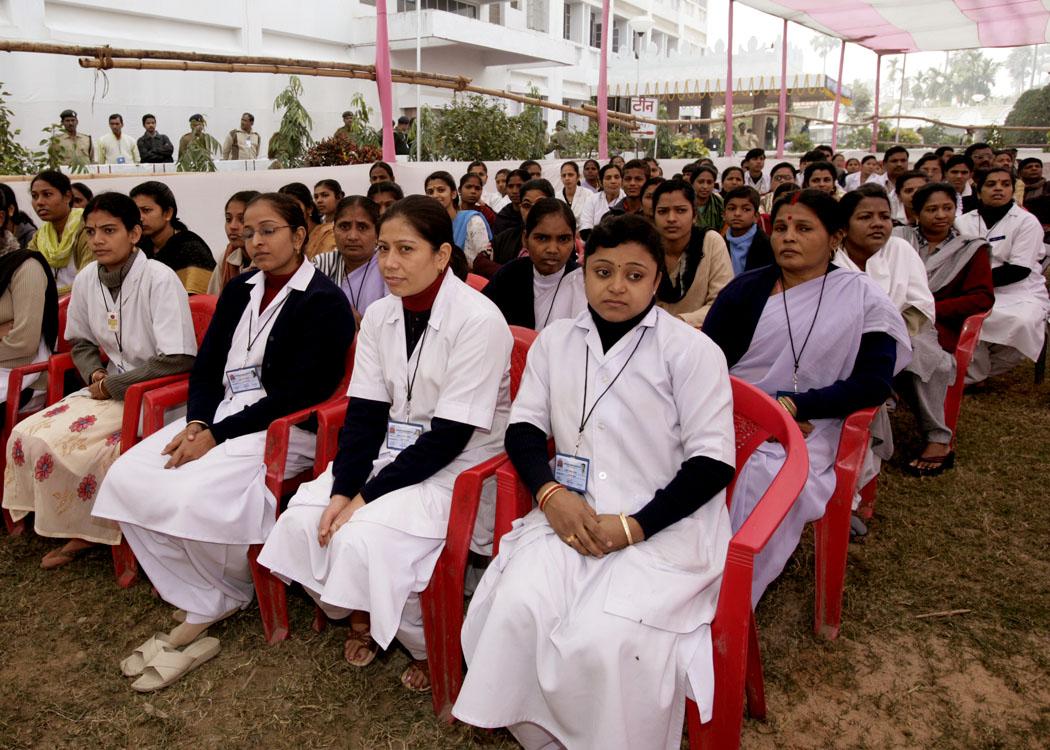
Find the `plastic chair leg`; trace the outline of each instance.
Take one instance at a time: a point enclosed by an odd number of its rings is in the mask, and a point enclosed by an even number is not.
[[[111,549],[116,578],[118,586],[122,588],[128,588],[137,582],[139,569],[137,561],[126,539],[122,539],[119,545],[115,545]]]
[[[747,665],[745,688],[746,701],[748,716],[754,719],[762,720],[766,719],[766,705],[764,693],[764,679],[756,620],[752,612],[749,625]]]
[[[256,561],[263,545],[251,545],[249,549],[249,561],[263,625],[264,633],[267,643],[273,645],[288,638],[289,628],[286,585]]]
[[[878,474],[864,487],[860,491],[861,502],[856,513],[865,521],[870,520],[873,516],[877,493]]]
[[[12,518],[8,510],[4,509],[3,512],[3,518],[5,527],[9,536],[19,536],[25,532],[25,519],[15,522]]]
[[[833,497],[826,510],[824,517],[815,523],[815,634],[830,640],[835,639],[839,633],[850,526],[851,499]]]
[[[320,607],[315,605],[314,619],[312,625],[313,630],[318,633],[322,632],[326,629],[328,620],[326,615]]]

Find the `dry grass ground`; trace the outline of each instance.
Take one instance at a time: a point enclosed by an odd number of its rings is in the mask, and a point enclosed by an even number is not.
[[[916,481],[889,465],[883,472],[875,518],[865,544],[851,546],[842,634],[836,642],[821,642],[812,635],[812,549],[808,540],[759,608],[769,708],[768,722],[745,721],[745,748],[1046,748],[1050,734],[1050,510],[1046,499],[1050,465],[1050,418],[1047,389],[1032,386],[1030,367],[965,399],[958,468],[941,479]],[[292,602],[293,637],[275,648],[265,647],[255,611],[250,610],[214,630],[224,649],[214,661],[169,690],[153,695],[136,695],[119,674],[117,661],[153,632],[171,627],[168,607],[152,597],[148,584],[121,591],[114,584],[108,554],[94,553],[65,570],[46,574],[36,566],[52,542],[31,536],[0,539],[0,748],[406,748],[515,747],[508,735],[440,725],[431,714],[428,697],[409,694],[397,682],[407,657],[395,651],[361,672],[341,660],[342,630],[333,627],[318,635],[309,628],[312,610],[301,601]],[[963,609],[969,613],[915,620],[918,614]],[[899,453],[910,456],[916,441],[900,440]],[[913,422],[903,413],[896,423],[906,431]]]

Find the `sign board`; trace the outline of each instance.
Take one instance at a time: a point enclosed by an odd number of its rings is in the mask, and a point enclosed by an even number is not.
[[[655,97],[632,97],[630,101],[631,105],[630,113],[635,115],[650,118],[658,118],[658,99]],[[639,123],[639,129],[633,133],[636,138],[655,138],[656,134],[656,125],[649,123]]]

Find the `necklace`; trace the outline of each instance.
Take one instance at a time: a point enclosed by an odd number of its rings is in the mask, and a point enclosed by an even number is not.
[[[787,286],[782,272],[781,275],[781,283],[783,287],[782,298],[787,326],[790,346],[793,360],[793,391],[798,394],[798,373],[800,360],[813,331],[818,317],[828,273],[824,272],[817,304],[813,318],[800,350],[796,353],[791,324],[786,298]]]

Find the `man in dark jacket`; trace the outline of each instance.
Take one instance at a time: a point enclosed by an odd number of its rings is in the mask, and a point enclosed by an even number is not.
[[[728,226],[725,236],[726,243],[735,275],[774,263],[774,257],[769,239],[758,225],[759,194],[753,187],[742,186],[729,191],[723,196],[725,203],[724,215]]]
[[[145,114],[141,119],[146,132],[138,139],[137,143],[141,163],[173,163],[174,147],[168,136],[158,133],[156,118],[153,114]]]

